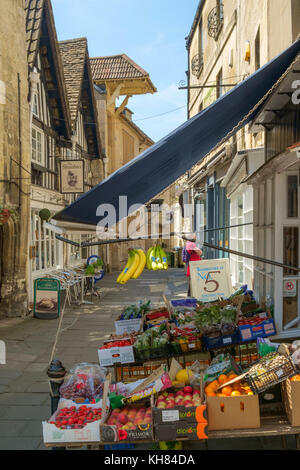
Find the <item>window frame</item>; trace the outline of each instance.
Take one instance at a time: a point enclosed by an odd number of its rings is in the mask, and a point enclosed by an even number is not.
[[[46,166],[45,157],[45,139],[44,134],[41,129],[40,129],[36,126],[32,125],[31,140],[31,158],[32,162],[44,167]],[[34,148],[33,143],[33,141],[37,142],[37,135],[41,136],[40,142],[41,148],[40,153],[41,157],[41,161],[40,161],[36,158],[33,157],[35,151],[37,157],[37,147]],[[34,140],[33,134],[35,131],[36,135],[35,139]]]

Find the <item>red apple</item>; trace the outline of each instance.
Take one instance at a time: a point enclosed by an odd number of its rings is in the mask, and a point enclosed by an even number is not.
[[[183,390],[184,394],[189,394],[189,395],[193,393],[193,391],[192,387],[188,386],[185,386]]]
[[[174,405],[171,403],[169,403],[166,407],[166,409],[170,409],[174,408]]]
[[[191,401],[185,401],[184,404],[185,407],[192,407],[193,405]]]
[[[183,399],[185,401],[191,401],[192,400],[192,396],[190,395],[185,395]]]
[[[117,415],[122,411],[119,409],[114,409],[111,414],[113,416]]]
[[[118,420],[121,424],[125,425],[128,421],[128,418],[126,414],[122,412],[122,414],[121,412],[118,416]]]
[[[164,402],[160,402],[157,406],[157,408],[162,409],[166,408],[166,403]]]
[[[107,424],[110,425],[115,425],[117,421],[118,420],[114,417],[112,416],[108,419]]]

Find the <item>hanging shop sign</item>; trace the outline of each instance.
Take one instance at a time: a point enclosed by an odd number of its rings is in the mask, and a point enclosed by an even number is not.
[[[286,297],[295,297],[297,294],[297,281],[293,281],[287,280],[285,282],[284,280],[283,292],[283,296]]]
[[[35,280],[34,285],[34,317],[41,319],[53,319],[58,317],[60,312],[60,281],[56,279],[44,278],[40,278]]]
[[[84,160],[61,160],[60,163],[61,187],[61,193],[65,194],[80,193],[84,193]]]
[[[194,261],[190,262],[191,284],[191,296],[203,302],[210,302],[216,300],[220,297],[227,298],[233,293],[233,291],[230,273],[229,259],[217,259],[213,260]]]

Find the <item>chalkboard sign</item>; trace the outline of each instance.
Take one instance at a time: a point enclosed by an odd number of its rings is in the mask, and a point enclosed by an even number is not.
[[[60,281],[56,279],[45,278],[35,279],[34,286],[34,317],[41,319],[54,319],[59,317],[60,309]]]

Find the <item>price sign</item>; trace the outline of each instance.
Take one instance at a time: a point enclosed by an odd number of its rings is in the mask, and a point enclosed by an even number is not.
[[[217,300],[219,297],[226,298],[230,296],[233,292],[230,273],[229,259],[217,259],[213,260],[194,261],[190,262],[191,282],[191,295],[198,300],[205,302],[209,302]]]

